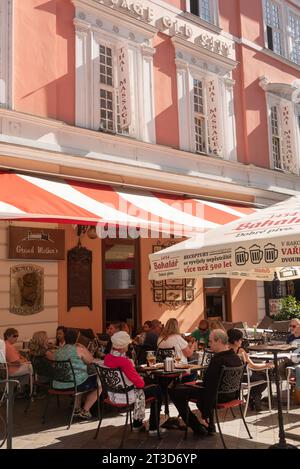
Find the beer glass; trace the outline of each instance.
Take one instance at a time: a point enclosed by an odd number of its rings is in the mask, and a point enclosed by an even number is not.
[[[156,358],[155,353],[154,351],[147,351],[147,362],[149,367],[154,366],[156,362]]]

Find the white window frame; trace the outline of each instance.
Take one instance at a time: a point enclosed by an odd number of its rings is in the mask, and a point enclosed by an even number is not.
[[[264,25],[265,47],[266,49],[275,54],[288,60],[293,64],[300,65],[300,51],[298,57],[298,62],[293,60],[292,59],[292,40],[289,25],[289,18],[290,14],[298,16],[300,22],[300,9],[283,0],[268,0],[274,3],[279,6],[279,14],[282,26],[280,30],[281,34],[281,40],[282,52],[283,53],[279,54],[273,50],[268,47],[267,29],[266,12],[265,5],[267,0],[262,0],[262,8]]]
[[[0,107],[11,108],[13,107],[12,98],[12,45],[12,0],[1,0],[0,5]]]
[[[292,59],[292,40],[293,42],[291,31],[290,32],[289,20],[290,14],[294,16],[297,16],[299,21],[299,26],[300,24],[300,9],[296,9],[291,6],[292,5],[287,5],[286,13],[287,23],[286,27],[287,35],[286,39],[287,43],[288,59],[292,62],[298,65],[300,65],[300,34],[299,37],[299,45],[298,58],[298,62],[296,59],[296,61]]]
[[[268,122],[269,155],[270,168],[280,172],[284,172],[288,174],[299,174],[299,152],[297,151],[299,148],[299,137],[300,133],[298,123],[298,115],[300,119],[300,105],[293,105],[293,102],[287,99],[281,97],[272,93],[268,92],[266,95]],[[283,129],[281,110],[281,106],[285,106],[283,105],[287,105],[291,108],[292,130],[292,138],[294,161],[296,171],[295,173],[284,169],[284,161],[282,151]],[[280,145],[280,150],[281,168],[275,167],[273,155],[272,129],[271,118],[271,109],[273,106],[277,106],[278,116],[279,133]]]
[[[202,17],[197,15],[197,17],[201,19],[201,20],[213,25],[218,26],[219,26],[219,15],[218,0],[209,0],[210,9],[211,21],[207,21],[206,19]],[[191,9],[190,0],[186,0],[186,11],[192,14]],[[201,0],[197,0],[199,4],[199,10],[200,12],[200,8]]]
[[[235,122],[233,100],[233,86],[234,82],[230,79],[215,74],[200,70],[181,59],[176,59],[177,73],[177,80],[179,131],[180,149],[209,157],[216,157],[225,160],[237,161]],[[209,124],[206,111],[206,152],[196,152],[194,100],[194,79],[205,82],[204,104],[206,108],[207,100],[206,96],[207,90],[207,83],[210,79],[214,79],[218,83],[217,96],[218,116],[223,128],[218,135],[222,151],[220,155],[216,155],[214,152],[209,153],[208,140],[208,128]]]
[[[262,0],[263,16],[264,20],[265,42],[265,46],[266,48],[274,53],[283,57],[286,57],[286,41],[284,31],[285,24],[285,20],[283,8],[283,4],[280,1],[276,0]],[[270,49],[268,46],[267,25],[266,8],[267,1],[278,6],[279,14],[279,20],[281,24],[281,28],[278,29],[281,35],[281,54],[280,54],[273,49]],[[273,43],[274,45],[274,40]]]
[[[95,35],[93,43],[93,53],[94,61],[93,59],[94,68],[93,72],[94,78],[94,103],[93,122],[92,124],[94,129],[101,131],[100,89],[112,92],[113,110],[112,108],[113,116],[113,128],[111,131],[107,129],[103,131],[120,135],[129,135],[132,137],[136,138],[137,136],[135,132],[135,116],[133,111],[130,127],[127,131],[118,129],[117,97],[118,90],[117,75],[118,71],[117,60],[117,56],[118,50],[123,44],[118,41],[110,40],[106,37],[102,37]],[[100,45],[112,49],[112,69],[113,85],[111,86],[100,82],[100,55],[99,51]],[[132,80],[130,80],[131,95],[133,87]]]
[[[98,131],[100,126],[100,68],[99,43],[111,47],[116,51],[121,47],[126,47],[128,51],[131,112],[131,122],[128,133],[123,132],[116,135],[124,135],[147,142],[156,143],[154,100],[153,57],[155,50],[149,44],[149,40],[145,39],[146,32],[143,36],[143,41],[138,42],[134,40],[135,34],[130,32],[134,39],[129,39],[129,31],[126,39],[118,32],[121,28],[111,23],[110,32],[100,26],[96,27],[96,17],[93,23],[77,16],[74,20],[76,40],[76,126],[92,129]]]

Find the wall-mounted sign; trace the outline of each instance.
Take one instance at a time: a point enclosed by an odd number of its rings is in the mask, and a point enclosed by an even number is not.
[[[176,36],[198,45],[204,49],[227,58],[235,59],[234,41],[233,41],[218,33],[209,32],[203,27],[190,20],[189,17],[185,18],[184,13],[180,15],[176,12],[166,8],[165,6],[157,4],[147,0],[140,1],[122,0],[94,0],[94,2],[108,6],[112,9],[118,10],[128,15],[153,26],[157,28],[162,32],[172,37]],[[194,15],[189,14],[192,19]]]
[[[43,268],[35,265],[26,264],[14,266],[10,270],[10,312],[20,315],[31,315],[39,312],[44,309],[44,272]]]
[[[30,259],[53,260],[63,260],[65,257],[65,234],[64,230],[57,229],[39,228],[9,226],[9,245],[8,258],[13,259]]]
[[[118,70],[119,107],[120,121],[120,125],[121,129],[125,129],[130,125],[131,121],[130,95],[129,71],[128,60],[128,49],[124,46],[118,50],[117,58]]]

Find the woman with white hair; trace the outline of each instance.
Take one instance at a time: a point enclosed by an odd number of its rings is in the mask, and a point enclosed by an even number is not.
[[[130,386],[134,385],[134,389],[129,392],[129,403],[134,403],[133,418],[133,431],[140,431],[144,429],[143,422],[145,415],[145,399],[152,397],[156,397],[160,413],[161,403],[161,392],[159,386],[155,385],[145,386],[144,380],[137,372],[131,360],[126,355],[128,346],[131,342],[131,339],[128,333],[124,331],[119,331],[112,335],[111,340],[112,344],[112,348],[109,354],[106,355],[104,359],[104,365],[110,368],[120,368],[123,373],[126,385]],[[156,435],[159,421],[157,421],[155,400],[151,404],[149,424],[149,435]],[[109,397],[111,401],[117,404],[126,404],[126,398],[124,394],[118,393],[113,393],[109,392]],[[164,428],[159,431],[164,431]]]

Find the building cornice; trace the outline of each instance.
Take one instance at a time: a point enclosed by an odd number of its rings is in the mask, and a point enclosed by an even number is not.
[[[77,127],[50,119],[38,117],[0,108],[0,148],[2,165],[18,168],[18,161],[27,161],[27,165],[38,170],[43,163],[59,173],[61,167],[67,167],[71,170],[100,172],[124,182],[125,178],[138,180],[151,181],[151,185],[163,187],[168,191],[168,183],[182,186],[183,193],[192,190],[196,192],[205,188],[215,191],[274,199],[287,197],[300,191],[300,176],[259,167],[188,152],[160,145],[143,142],[117,135],[112,135]]]

